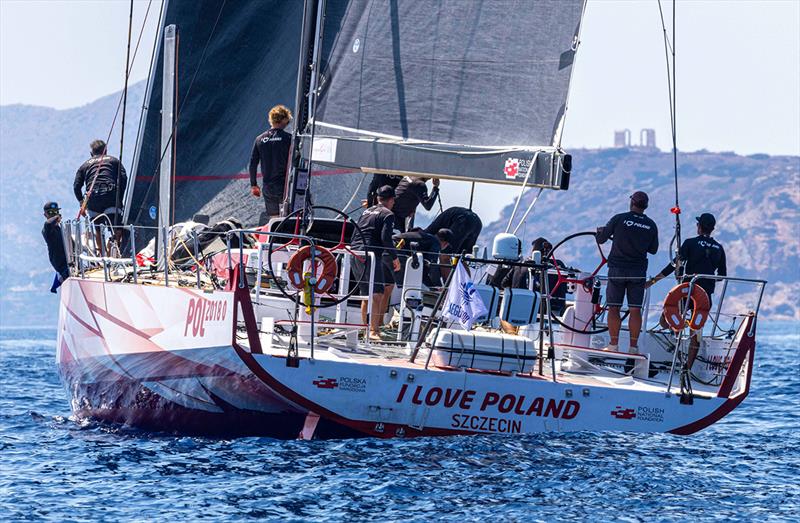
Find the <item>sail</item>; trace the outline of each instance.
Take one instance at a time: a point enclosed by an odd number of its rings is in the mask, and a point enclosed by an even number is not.
[[[424,175],[519,184],[531,168],[529,184],[557,188],[562,187],[563,158],[559,148],[571,73],[576,53],[584,0],[414,0],[327,0],[323,37],[320,88],[314,120],[313,162],[377,172]]]
[[[169,0],[166,4],[153,68],[150,75],[132,175],[133,187],[127,209],[129,222],[144,225],[156,225],[159,162],[163,152],[160,139],[163,28],[174,23],[178,29],[178,80],[174,204],[171,221],[182,221],[199,212],[211,215],[211,220],[233,216],[246,224],[255,224],[264,208],[263,200],[250,196],[247,169],[254,138],[268,128],[267,115],[269,108],[280,102],[292,108],[294,102],[303,8],[302,2],[271,0],[252,2]]]

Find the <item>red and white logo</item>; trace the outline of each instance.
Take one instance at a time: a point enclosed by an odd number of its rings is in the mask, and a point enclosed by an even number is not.
[[[519,163],[520,163],[519,159],[514,158],[510,158],[505,161],[504,173],[507,179],[515,179],[519,171]]]
[[[312,384],[321,389],[333,389],[338,387],[338,383],[336,378],[323,378],[319,375],[317,380],[312,381]]]
[[[626,409],[623,409],[618,405],[615,410],[612,410],[610,414],[614,417],[618,419],[632,419],[636,417],[635,409],[630,408]]]

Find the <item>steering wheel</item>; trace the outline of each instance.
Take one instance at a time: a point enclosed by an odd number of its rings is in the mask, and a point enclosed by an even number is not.
[[[572,234],[566,237],[556,244],[551,250],[548,257],[557,272],[557,281],[548,294],[548,299],[552,300],[557,289],[564,284],[570,284],[581,285],[586,292],[593,292],[594,284],[598,282],[597,275],[602,268],[607,263],[607,259],[600,245],[596,240],[596,233],[589,231]],[[556,261],[555,253],[559,247],[576,238],[591,235],[595,240],[600,259],[598,264],[590,275],[584,278],[571,278],[569,273],[562,273],[561,269]],[[591,318],[579,320],[586,323],[584,329],[578,329],[565,323],[550,310],[549,314],[551,319],[569,331],[581,334],[599,334],[608,330],[608,326],[598,326],[597,321],[608,309],[607,304],[600,304],[601,296],[597,296],[597,301],[594,305]],[[629,312],[627,309],[622,317],[623,320],[628,316]]]
[[[310,230],[314,220],[314,210],[322,210],[331,212],[339,217],[343,218],[339,242],[329,250],[343,249],[363,262],[365,257],[357,254],[351,250],[345,240],[347,226],[349,222],[353,227],[353,237],[365,238],[364,234],[356,222],[345,213],[335,208],[324,206],[310,206],[312,207],[299,209],[286,216],[273,231],[279,232],[283,230],[285,225],[294,220],[294,228],[292,234],[299,235],[304,235]],[[287,248],[292,245],[300,245],[301,241],[307,241],[296,238],[292,238],[281,246],[275,247],[275,235],[269,234],[269,245],[267,253],[267,261],[269,273],[273,277],[273,281],[280,292],[287,298],[302,306],[303,294],[302,290],[289,291],[287,285],[276,278],[272,260],[273,253]],[[361,271],[356,282],[347,294],[341,297],[336,297],[328,292],[324,293],[331,301],[323,305],[313,305],[316,309],[334,306],[346,301],[355,294],[359,286],[364,280],[367,270],[366,264],[362,264]],[[341,260],[342,254],[336,255],[337,263]]]

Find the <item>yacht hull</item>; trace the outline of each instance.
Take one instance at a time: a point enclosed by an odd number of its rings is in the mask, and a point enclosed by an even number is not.
[[[62,288],[56,363],[76,416],[153,431],[218,436],[254,435],[279,438],[379,437],[410,437],[489,433],[524,434],[552,431],[616,431],[693,433],[721,419],[748,395],[755,345],[754,316],[744,321],[736,336],[734,353],[717,395],[696,395],[692,404],[684,404],[675,384],[670,391],[628,378],[616,378],[603,381],[557,376],[557,380],[534,373],[494,373],[471,369],[428,368],[399,359],[362,358],[333,355],[318,345],[316,358],[301,357],[294,363],[278,352],[263,353],[247,292],[204,292],[182,288],[149,286],[70,278]]]

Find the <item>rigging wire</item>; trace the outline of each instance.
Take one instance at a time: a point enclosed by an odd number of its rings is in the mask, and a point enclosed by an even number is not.
[[[139,33],[136,46],[130,64],[126,66],[126,82],[135,61],[141,39],[146,23],[152,1],[153,0],[149,0],[147,8]],[[106,144],[110,141],[122,104],[124,96],[127,90],[127,88],[120,96],[116,110],[106,138]],[[88,199],[93,190],[97,177],[95,177],[89,187],[85,195],[78,214],[79,219],[85,210],[88,203]],[[128,48],[130,45],[130,24],[129,31]],[[120,151],[120,161],[122,156]]]
[[[675,215],[675,254],[676,278],[679,278],[681,235],[681,231],[678,176],[677,155],[676,124],[676,50],[676,0],[672,4],[672,39],[670,43],[665,20],[661,0],[658,0],[658,5],[664,39],[665,57],[667,72],[667,79],[669,102],[672,144],[675,198],[675,205],[670,212]],[[670,54],[672,58],[670,63]]]
[[[122,114],[120,136],[120,148],[119,157],[120,167],[117,171],[115,206],[118,214],[121,205],[120,198],[120,180],[122,169],[122,164],[124,149],[124,141],[125,125],[127,102],[128,87],[130,72],[130,58],[133,18],[133,13],[134,5],[133,0],[130,3],[128,32],[124,84],[122,99]]]

